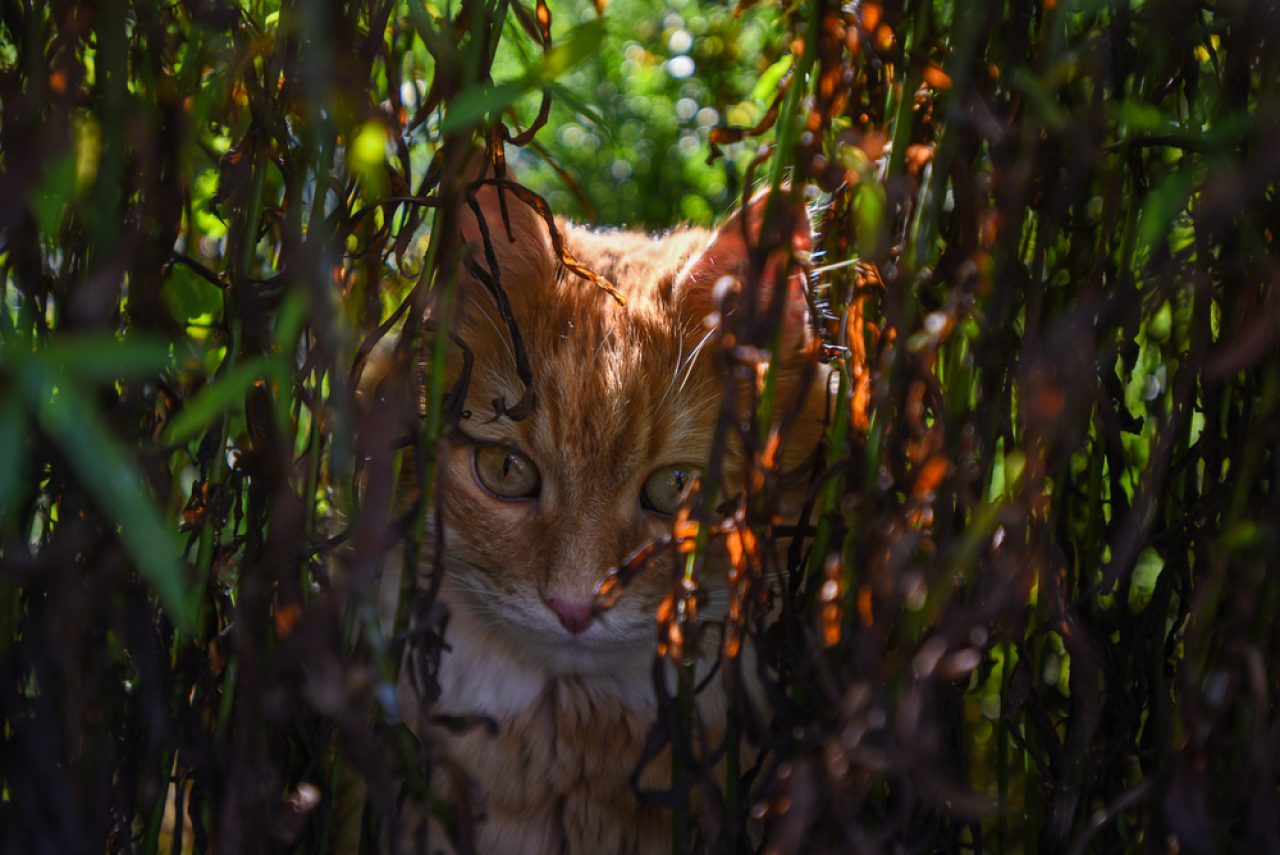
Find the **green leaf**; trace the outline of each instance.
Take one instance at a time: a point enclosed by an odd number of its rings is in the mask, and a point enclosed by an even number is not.
[[[885,215],[886,202],[883,188],[879,183],[859,182],[855,201],[856,231],[856,242],[858,253],[864,257],[875,257],[884,232],[887,227]]]
[[[598,19],[592,19],[572,29],[559,40],[548,54],[544,56],[532,72],[537,75],[538,82],[543,84],[550,83],[582,63],[588,58],[598,53],[607,33],[602,22]]]
[[[751,96],[753,100],[765,104],[772,102],[782,77],[791,68],[793,60],[791,54],[785,54],[782,58],[770,65],[761,75],[752,91]]]
[[[1111,110],[1116,121],[1129,133],[1151,133],[1168,132],[1180,129],[1175,119],[1167,115],[1153,105],[1136,101],[1127,100],[1121,102]]]
[[[1147,547],[1140,555],[1132,574],[1129,592],[1129,606],[1131,611],[1136,612],[1140,611],[1148,605],[1154,592],[1159,577],[1165,565],[1164,559],[1152,547]]]
[[[51,239],[55,237],[67,211],[74,200],[76,187],[76,161],[74,153],[69,152],[52,160],[46,165],[36,190],[28,199],[36,221],[45,237]]]
[[[438,63],[454,63],[458,62],[456,43],[449,40],[441,30],[440,23],[448,24],[442,20],[439,11],[432,5],[421,0],[411,0],[408,4],[409,17],[421,39]]]
[[[1136,252],[1141,253],[1145,250],[1149,253],[1170,235],[1174,220],[1186,207],[1194,187],[1194,178],[1190,170],[1183,169],[1168,176],[1143,199],[1137,233]]]
[[[163,442],[168,445],[180,444],[200,433],[218,417],[227,411],[242,404],[249,388],[256,381],[274,372],[273,360],[263,357],[259,357],[238,365],[206,386],[183,407],[169,424],[163,435]]]
[[[307,301],[305,291],[294,291],[287,296],[278,313],[273,333],[273,346],[277,351],[287,354],[293,352],[296,347],[306,319]]]
[[[1173,311],[1170,303],[1166,299],[1151,317],[1147,325],[1147,335],[1152,341],[1163,343],[1168,341],[1173,326]]]
[[[529,76],[516,81],[471,88],[452,101],[441,127],[444,133],[454,133],[465,129],[479,122],[488,114],[500,112],[516,100],[519,96],[533,87],[534,82]]]
[[[104,513],[118,528],[120,539],[133,563],[157,594],[164,609],[183,632],[194,628],[186,568],[180,557],[180,545],[175,531],[165,520],[148,495],[143,477],[119,442],[114,437],[89,396],[76,383],[58,382],[47,367],[34,360],[20,372],[29,398],[36,408],[40,426],[58,445],[80,481]]]
[[[207,324],[212,322],[220,315],[223,304],[222,292],[219,288],[184,265],[175,264],[171,268],[162,290],[163,299],[175,318],[185,324]]]
[[[475,125],[486,116],[501,112],[527,91],[552,85],[557,78],[576,67],[599,50],[605,35],[603,24],[597,20],[591,20],[572,29],[547,55],[540,57],[539,61],[514,80],[470,87],[451,100],[441,128],[444,133],[454,133]]]
[[[1048,91],[1041,80],[1026,70],[1019,67],[1013,74],[1013,87],[1026,94],[1046,127],[1053,131],[1060,131],[1068,126],[1067,118],[1054,93]]]
[[[50,368],[85,384],[109,382],[126,377],[143,377],[158,374],[172,363],[169,343],[161,339],[135,335],[123,340],[111,334],[94,334],[61,337],[54,343],[36,354],[36,359]]]
[[[521,78],[520,81],[492,84],[481,87],[472,87],[452,102],[440,128],[445,133],[452,133],[465,130],[480,121],[486,115],[507,109],[510,104],[534,86],[529,78]]]
[[[26,462],[29,451],[26,445],[26,409],[19,395],[10,391],[0,396],[0,523],[9,520],[13,502],[19,488],[26,476]]]

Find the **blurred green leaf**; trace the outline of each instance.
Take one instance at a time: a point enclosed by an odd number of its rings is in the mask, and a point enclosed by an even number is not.
[[[0,395],[0,524],[8,520],[17,491],[27,475],[26,461],[29,453],[25,440],[26,426],[26,409],[20,396],[11,390]]]
[[[77,169],[76,158],[72,151],[47,162],[37,190],[28,198],[31,209],[42,233],[48,238],[53,238],[59,229],[64,217],[75,197]]]
[[[599,51],[602,42],[606,34],[603,22],[598,19],[591,19],[575,27],[556,41],[551,51],[542,58],[537,66],[532,70],[539,82],[544,84],[552,82]]]
[[[56,442],[82,484],[108,518],[118,527],[120,538],[133,563],[156,592],[162,605],[179,628],[189,632],[195,625],[188,595],[190,586],[174,528],[167,523],[148,495],[146,481],[115,438],[91,399],[75,382],[61,382],[41,362],[31,362],[22,370],[23,384],[43,429]]]
[[[550,85],[559,77],[580,64],[597,51],[604,34],[603,24],[597,20],[589,20],[564,35],[551,51],[515,80],[473,87],[463,92],[451,102],[442,125],[442,132],[449,133],[460,131],[477,123],[487,115],[498,112],[509,106],[525,92]]]
[[[222,292],[213,284],[183,264],[174,264],[170,269],[162,291],[162,295],[169,309],[177,320],[186,324],[207,324],[215,320],[221,313],[223,304]]]
[[[1164,342],[1168,340],[1172,329],[1173,321],[1173,312],[1169,301],[1164,301],[1156,312],[1152,315],[1147,327],[1147,334],[1150,339],[1157,342]]]
[[[1116,120],[1129,132],[1143,132],[1150,133],[1174,130],[1178,127],[1175,119],[1167,115],[1153,105],[1141,102],[1126,100],[1115,106],[1113,112]]]
[[[1145,250],[1149,255],[1159,243],[1169,237],[1174,220],[1186,207],[1194,186],[1194,177],[1189,169],[1182,169],[1168,176],[1149,193],[1143,201],[1138,227],[1136,249],[1139,255]]]
[[[502,110],[535,85],[534,78],[522,78],[516,81],[473,88],[452,102],[442,124],[442,130],[446,133],[453,133],[476,124],[488,114]]]
[[[172,361],[170,345],[164,340],[137,335],[122,340],[110,334],[86,334],[61,337],[36,355],[37,360],[55,370],[85,384],[112,382],[122,378],[146,377],[163,371]]]
[[[751,96],[756,101],[767,104],[771,102],[775,96],[781,79],[792,66],[793,60],[791,54],[785,54],[784,56],[772,64],[763,72],[752,91]]]
[[[237,365],[205,387],[180,410],[164,431],[163,442],[167,445],[181,444],[202,432],[213,420],[229,410],[243,404],[244,398],[252,384],[272,373],[274,360],[264,357],[258,357]]]
[[[570,107],[577,113],[589,120],[602,132],[606,138],[612,138],[613,130],[607,118],[602,114],[597,106],[587,102],[579,95],[571,89],[558,82],[553,82],[548,84],[554,100],[562,102]]]
[[[1164,559],[1152,547],[1147,547],[1140,555],[1132,574],[1129,592],[1129,606],[1132,611],[1140,611],[1146,607],[1150,601],[1161,573],[1165,565]]]
[[[856,232],[856,243],[859,254],[864,257],[876,257],[882,236],[887,227],[885,219],[885,192],[879,183],[861,182],[858,186],[856,204],[857,227]]]
[[[1021,68],[1014,73],[1013,86],[1027,95],[1047,128],[1057,131],[1067,126],[1066,115],[1054,96],[1045,86],[1041,79]]]
[[[279,351],[287,355],[296,345],[306,319],[307,300],[304,291],[294,291],[287,296],[280,309],[273,332],[273,345]]]
[[[77,112],[73,120],[74,172],[76,193],[81,193],[90,188],[96,178],[101,157],[101,126],[88,110]]]
[[[456,43],[451,41],[441,32],[439,12],[433,5],[422,0],[410,0],[407,4],[410,19],[419,36],[438,62],[457,62]]]

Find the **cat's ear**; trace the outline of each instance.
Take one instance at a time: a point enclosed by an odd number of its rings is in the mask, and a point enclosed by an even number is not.
[[[470,179],[464,187],[459,220],[460,238],[465,247],[465,258],[485,272],[490,272],[491,262],[496,262],[504,290],[513,286],[522,287],[551,281],[555,268],[553,246],[546,220],[525,199],[531,196],[522,187],[514,186],[514,176],[509,166],[505,169],[504,183],[495,183],[494,167],[481,154],[480,163],[471,169]]]
[[[714,313],[732,311],[748,298],[754,298],[757,318],[768,316],[779,281],[787,290],[781,297],[784,353],[804,347],[808,340],[805,264],[813,245],[812,224],[806,207],[785,192],[772,196],[767,193],[757,195],[717,230],[704,250],[689,261],[675,279],[674,289],[682,311],[700,320]]]

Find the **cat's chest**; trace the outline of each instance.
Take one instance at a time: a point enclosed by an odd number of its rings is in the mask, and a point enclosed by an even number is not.
[[[594,697],[572,681],[556,680],[548,683],[535,703],[520,714],[497,721],[497,733],[476,729],[464,735],[437,733],[445,742],[447,752],[473,777],[483,797],[486,818],[481,828],[481,851],[659,852],[665,823],[660,812],[642,805],[630,784],[630,777],[641,756],[651,720],[608,698]],[[669,772],[665,757],[658,757],[645,771],[640,785],[658,789]]]
[[[655,715],[653,692],[646,669],[638,666],[635,675],[581,676],[550,675],[535,668],[508,649],[478,639],[460,627],[441,663],[440,677],[442,692],[438,712],[458,716],[484,715],[496,723],[496,732],[479,727],[461,734],[434,728],[433,739],[475,781],[483,801],[485,818],[479,829],[479,852],[654,852],[666,849],[667,822],[662,812],[642,805],[630,783]],[[641,787],[660,789],[670,773],[667,759],[661,756],[648,765],[640,780]]]

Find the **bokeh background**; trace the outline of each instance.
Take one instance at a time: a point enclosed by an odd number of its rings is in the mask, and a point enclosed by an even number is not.
[[[718,221],[761,185],[822,209],[810,298],[821,357],[841,378],[795,547],[773,565],[771,504],[781,488],[765,454],[774,402],[761,390],[755,421],[736,438],[763,486],[736,509],[744,596],[778,573],[786,584],[728,629],[768,663],[767,709],[738,704],[733,728],[761,760],[721,778],[686,703],[658,721],[654,739],[682,756],[671,777],[674,851],[1220,852],[1280,850],[1280,411],[1280,50],[1280,12],[1270,0],[1014,0],[1007,2],[582,3],[248,0],[3,0],[0,4],[0,631],[0,850],[15,852],[379,851],[411,808],[431,811],[466,852],[472,812],[430,796],[439,757],[403,726],[395,695],[406,644],[440,644],[431,589],[404,582],[393,617],[378,618],[377,585],[387,562],[419,554],[436,450],[453,417],[425,308],[456,285],[452,217],[474,188],[460,160],[483,147],[559,214],[581,222],[655,230]],[[727,365],[759,372],[778,318],[743,310]],[[399,370],[374,393],[360,384],[379,341]],[[434,703],[430,668],[416,675],[419,703]]]

